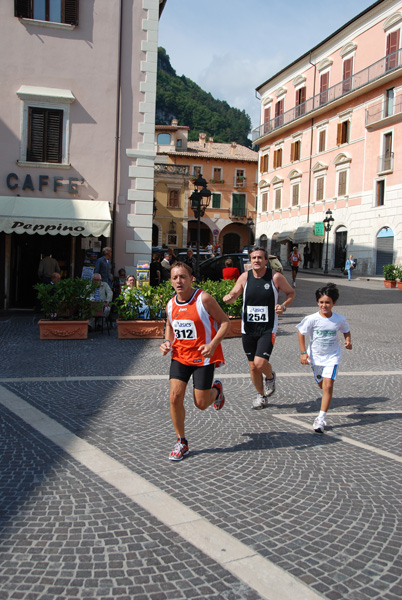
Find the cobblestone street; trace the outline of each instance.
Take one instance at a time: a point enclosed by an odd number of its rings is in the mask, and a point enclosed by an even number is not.
[[[169,357],[161,358],[158,340],[117,340],[117,330],[90,333],[87,341],[40,341],[36,315],[12,313],[0,319],[2,366],[0,374],[1,526],[0,600],[98,599],[105,600],[182,600],[191,599],[254,600],[399,600],[402,596],[402,394],[401,291],[384,289],[382,281],[333,279],[341,291],[336,311],[346,316],[351,326],[353,351],[344,351],[325,435],[313,434],[312,423],[319,409],[320,395],[309,368],[300,365],[296,326],[304,316],[316,311],[314,291],[328,280],[301,271],[297,280],[296,301],[282,318],[271,362],[277,374],[277,388],[267,409],[255,412],[251,407],[255,395],[240,339],[224,340],[225,366],[218,370],[227,399],[223,411],[196,411],[189,391],[186,398],[186,428],[191,454],[178,464],[167,459],[176,439],[169,415],[168,390]]]

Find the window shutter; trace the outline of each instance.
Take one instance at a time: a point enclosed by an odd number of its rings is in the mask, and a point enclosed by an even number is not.
[[[291,143],[291,147],[290,160],[292,163],[295,159],[295,143]]]
[[[74,25],[78,25],[79,4],[79,0],[65,0],[64,22],[68,24]]]
[[[33,14],[32,9],[32,0],[15,0],[14,5],[14,16],[21,18],[32,18]]]
[[[325,130],[321,130],[319,134],[319,152],[323,152],[325,150],[326,132]]]
[[[324,179],[325,178],[321,177],[317,179],[316,199],[317,201],[322,200],[323,200],[324,196]]]
[[[343,144],[342,143],[342,128],[343,124],[342,123],[338,123],[337,128],[337,145]]]
[[[386,65],[386,70],[389,70],[395,67],[399,64],[398,58],[398,54],[397,52],[399,48],[399,38],[400,32],[397,30],[390,33],[387,37],[386,52],[387,56]]]
[[[44,142],[45,120],[45,114],[43,110],[39,109],[29,108],[29,139],[27,153],[27,160],[35,162],[44,162]]]
[[[46,146],[46,154],[45,161],[52,163],[62,163],[62,135],[63,111],[57,110],[49,110],[47,116]]]
[[[267,193],[263,193],[262,196],[262,203],[261,210],[262,212],[266,212],[267,210],[268,199],[268,195]]]
[[[346,171],[341,171],[339,174],[338,194],[338,196],[344,196],[346,193]]]

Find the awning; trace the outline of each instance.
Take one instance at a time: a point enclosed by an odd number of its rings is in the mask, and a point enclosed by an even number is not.
[[[315,235],[314,230],[315,226],[314,223],[304,226],[298,227],[294,233],[293,240],[294,244],[303,243],[324,243],[324,235]]]
[[[54,235],[93,236],[97,237],[102,236],[109,237],[111,220],[108,201],[96,201],[72,199],[15,197],[0,196],[0,230],[8,234],[13,232],[19,234],[23,233],[43,235],[47,234]]]
[[[275,241],[278,243],[284,244],[285,243],[290,242],[293,240],[294,230],[292,231],[287,231],[279,233]]]

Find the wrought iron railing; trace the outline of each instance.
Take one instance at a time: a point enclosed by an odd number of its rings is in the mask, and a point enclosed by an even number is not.
[[[247,216],[247,212],[246,207],[232,207],[231,211],[231,215],[234,217],[245,217]]]
[[[402,93],[394,99],[387,99],[377,104],[371,106],[366,109],[366,126],[374,125],[376,123],[388,117],[402,113]]]
[[[172,174],[189,175],[189,166],[187,165],[183,165],[163,164],[159,163],[155,164],[155,173],[163,173]]]
[[[401,68],[401,59],[402,49],[401,49],[383,58],[348,78],[310,98],[302,103],[264,123],[252,131],[252,141],[254,142],[265,135],[298,119],[348,94],[373,82],[388,73]]]
[[[379,173],[387,171],[391,171],[393,170],[394,158],[394,153],[392,152],[378,157],[378,171]]]

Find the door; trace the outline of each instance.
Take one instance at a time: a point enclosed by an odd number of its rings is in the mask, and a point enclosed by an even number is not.
[[[376,275],[383,276],[383,266],[388,264],[392,264],[394,261],[393,255],[394,237],[393,231],[389,228],[383,228],[379,233],[377,237],[376,260]]]
[[[337,230],[335,238],[335,259],[334,268],[338,268],[343,269],[346,261],[347,232],[345,228],[344,230]]]
[[[223,254],[236,253],[240,253],[240,243],[241,239],[239,234],[233,233],[228,233],[223,236]]]

